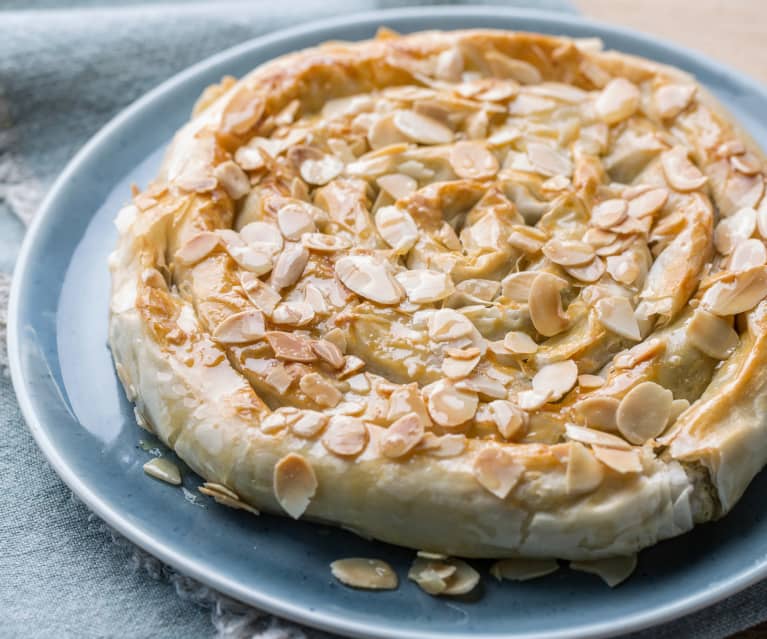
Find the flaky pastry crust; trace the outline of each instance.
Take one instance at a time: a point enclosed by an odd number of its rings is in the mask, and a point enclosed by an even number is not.
[[[119,243],[111,259],[110,343],[120,377],[141,421],[223,495],[227,503],[328,522],[386,542],[467,557],[549,557],[584,559],[626,555],[728,512],[767,459],[765,423],[767,253],[763,161],[708,95],[685,73],[641,59],[599,49],[598,43],[525,33],[472,30],[398,35],[387,32],[362,43],[330,43],[268,62],[239,81],[229,78],[204,92],[189,123],[175,137],[157,179],[118,215]]]

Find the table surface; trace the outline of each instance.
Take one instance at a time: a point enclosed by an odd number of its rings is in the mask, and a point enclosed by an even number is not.
[[[664,38],[704,53],[746,73],[767,85],[767,48],[764,43],[767,20],[767,3],[763,0],[641,0],[575,0],[575,4],[583,14],[601,21],[629,27]],[[767,621],[749,630],[734,635],[731,639],[764,639],[767,635]]]

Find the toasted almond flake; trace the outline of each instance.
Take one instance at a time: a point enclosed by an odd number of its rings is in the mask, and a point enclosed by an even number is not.
[[[190,265],[197,263],[207,256],[219,245],[220,241],[219,236],[211,232],[202,232],[191,237],[175,254],[175,259],[183,264]]]
[[[595,445],[592,448],[595,457],[605,465],[621,474],[639,473],[643,470],[638,449],[623,450]]]
[[[316,229],[313,218],[301,205],[289,204],[278,210],[278,223],[280,230],[286,239],[295,241],[300,239],[304,233],[313,233]]]
[[[617,426],[622,435],[630,442],[639,445],[658,436],[665,430],[670,413],[673,399],[673,393],[655,382],[647,381],[639,384],[630,390],[621,401],[616,416]]]
[[[306,284],[304,288],[304,302],[313,309],[314,313],[319,314],[325,314],[329,312],[329,307],[324,293],[316,286],[312,284]]]
[[[407,137],[395,126],[392,115],[388,115],[374,119],[367,131],[367,137],[371,148],[375,150],[383,149],[407,140]],[[385,164],[388,166],[388,159]]]
[[[278,257],[275,262],[271,277],[271,284],[278,291],[284,288],[291,286],[297,282],[303,273],[309,258],[309,253],[304,246],[296,244],[297,245],[287,246]]]
[[[452,309],[439,309],[430,317],[428,325],[428,333],[431,340],[440,342],[443,341],[450,341],[470,336],[476,330],[471,321],[464,315]]]
[[[233,491],[222,485],[210,482],[206,482],[197,489],[203,494],[211,497],[219,504],[235,509],[239,509],[247,511],[255,515],[260,515],[259,511],[250,505],[242,501]]]
[[[639,106],[640,94],[636,86],[625,78],[615,78],[606,85],[597,98],[595,104],[596,111],[600,118],[609,124],[614,124],[632,116]]]
[[[523,332],[519,331],[510,331],[505,336],[503,342],[504,348],[511,353],[525,355],[534,354],[538,349],[538,345],[530,336]]]
[[[394,173],[377,177],[378,186],[388,193],[396,200],[407,197],[416,191],[418,184],[415,179],[407,175],[399,173]]]
[[[605,396],[594,396],[585,398],[574,405],[573,410],[575,414],[586,426],[602,430],[613,431],[617,430],[616,414],[620,402],[616,398]]]
[[[338,405],[343,397],[342,393],[332,384],[319,373],[310,373],[301,377],[299,382],[299,386],[302,392],[320,406],[332,408]]]
[[[628,204],[625,200],[618,198],[604,200],[592,208],[591,221],[595,226],[606,229],[621,223],[626,217],[628,213]]]
[[[314,438],[322,431],[327,423],[329,418],[321,412],[310,410],[301,410],[298,414],[297,418],[291,421],[289,425],[292,433],[303,438]]]
[[[381,560],[364,558],[347,558],[332,562],[330,566],[333,576],[345,585],[355,588],[371,590],[395,590],[398,586],[398,580],[397,575],[389,564]]]
[[[449,297],[456,290],[449,274],[427,269],[411,269],[397,274],[395,278],[404,289],[409,301],[416,304],[423,304],[435,302]]]
[[[315,494],[318,484],[315,473],[310,463],[301,455],[294,453],[289,453],[278,461],[274,468],[273,483],[275,497],[285,512],[294,519],[300,518],[306,510]]]
[[[511,247],[526,253],[532,254],[536,253],[542,249],[544,242],[528,233],[516,230],[509,235],[508,241]]]
[[[675,399],[672,403],[671,413],[669,417],[669,425],[673,424],[690,406],[690,402],[685,399]]]
[[[547,392],[541,392],[533,390],[527,390],[519,392],[517,400],[520,407],[521,408],[526,411],[533,411],[540,408],[550,401],[551,397],[551,394]]]
[[[441,380],[432,385],[427,395],[427,408],[430,416],[436,423],[446,428],[453,428],[466,422],[475,415],[478,405],[478,398],[476,392],[457,388],[450,382],[446,380]]]
[[[417,550],[417,557],[424,559],[433,560],[442,560],[449,559],[447,555],[443,553],[429,551],[423,550]]]
[[[351,241],[344,237],[336,235],[334,236],[321,233],[308,233],[301,236],[301,242],[306,248],[317,252],[327,253],[348,250],[352,245]]]
[[[315,313],[313,307],[306,302],[296,301],[279,303],[273,311],[271,318],[273,323],[298,327],[307,325],[313,321],[315,317]]]
[[[245,310],[229,316],[219,323],[213,332],[212,337],[215,341],[224,344],[236,344],[253,342],[263,337],[265,330],[265,322],[263,313],[256,310]]]
[[[570,442],[569,449],[566,476],[566,489],[568,494],[582,494],[592,492],[601,484],[604,477],[604,470],[601,464],[588,447],[578,442]]]
[[[671,149],[661,154],[661,162],[665,177],[668,182],[676,191],[687,192],[696,190],[700,188],[706,183],[708,178],[702,174],[698,168],[688,159],[688,150],[682,146],[676,146]]]
[[[625,440],[615,435],[594,429],[582,427],[571,423],[565,423],[565,433],[570,440],[577,441],[585,444],[625,450],[629,450],[631,447]]]
[[[564,287],[562,278],[546,273],[539,273],[530,286],[528,301],[531,320],[537,331],[546,337],[550,337],[563,331],[569,326],[569,321],[563,310],[560,292]]]
[[[663,340],[656,338],[651,338],[637,345],[632,348],[617,355],[614,359],[614,365],[616,369],[632,368],[643,362],[654,358],[665,352],[666,344]]]
[[[722,219],[716,227],[714,233],[714,243],[718,252],[724,255],[729,255],[735,248],[739,244],[752,236],[756,228],[757,222],[757,213],[753,208],[747,207],[737,211],[732,215]]]
[[[250,272],[241,273],[241,284],[249,300],[261,311],[266,315],[270,316],[281,299],[280,295],[269,286],[262,281],[254,274]]]
[[[365,362],[360,358],[353,355],[347,355],[345,358],[344,366],[340,373],[338,373],[338,378],[343,380],[362,370],[365,366]]]
[[[450,458],[458,456],[462,454],[466,447],[466,437],[459,434],[448,434],[441,436],[434,435],[434,433],[426,432],[420,444],[418,445],[417,450],[427,453],[432,456],[440,458]]]
[[[265,274],[272,270],[273,264],[273,257],[271,252],[259,249],[249,245],[244,247],[227,246],[228,252],[241,268],[252,273],[257,276]]]
[[[355,255],[340,258],[335,265],[335,272],[343,284],[353,292],[366,299],[385,305],[398,304],[404,296],[404,291],[397,281],[392,277],[386,265],[367,255]]]
[[[517,462],[509,452],[494,446],[483,449],[476,457],[473,467],[474,475],[478,482],[488,491],[500,499],[505,499],[520,480],[525,470],[524,466]]]
[[[250,190],[250,182],[248,177],[242,169],[234,162],[230,160],[222,163],[216,166],[213,171],[214,176],[229,196],[234,200],[238,200],[246,195]]]
[[[441,369],[447,378],[452,380],[456,380],[464,378],[470,375],[481,359],[479,354],[474,357],[469,359],[449,357],[444,358]]]
[[[256,221],[245,225],[240,231],[240,238],[247,244],[275,255],[284,248],[284,241],[281,233],[277,225],[266,222]]]
[[[728,270],[735,272],[742,272],[760,266],[767,264],[767,250],[762,240],[753,238],[742,241],[738,244],[733,251],[728,264]]]
[[[628,203],[628,215],[632,218],[638,219],[655,214],[658,211],[665,205],[668,199],[668,190],[664,188],[653,188],[642,193],[631,199]]]
[[[534,280],[538,277],[539,273],[532,271],[526,271],[524,272],[512,273],[504,278],[501,283],[501,292],[503,296],[508,298],[513,302],[527,303],[530,295],[530,290]],[[563,278],[558,278],[562,289],[567,283]]]
[[[472,360],[483,352],[477,347],[470,346],[472,347],[460,348],[447,347],[445,350],[446,355],[459,360]]]
[[[483,143],[475,141],[458,141],[450,150],[449,159],[451,166],[458,177],[466,179],[484,179],[493,177],[499,169],[499,164],[494,154],[489,151]]]
[[[419,236],[418,228],[409,213],[395,206],[386,206],[376,210],[375,221],[377,230],[386,243],[398,252],[407,252],[415,245]]]
[[[631,285],[639,278],[642,273],[642,268],[637,259],[636,254],[632,252],[619,255],[611,255],[606,258],[606,270],[615,281],[622,284]]]
[[[602,377],[598,375],[587,374],[583,374],[578,376],[578,384],[581,388],[586,389],[595,389],[600,387],[604,385],[605,381]]]
[[[348,346],[347,341],[346,334],[343,329],[335,327],[324,334],[324,339],[334,344],[342,353],[346,352]]]
[[[549,395],[549,401],[556,401],[560,399],[575,386],[578,375],[578,368],[574,361],[570,360],[567,360],[543,366],[532,379],[533,390],[538,393]]]
[[[304,181],[312,185],[324,185],[340,175],[344,169],[344,163],[337,157],[330,155],[323,155],[318,158],[310,157],[301,163],[299,171]]]
[[[342,350],[335,344],[327,339],[321,339],[311,343],[311,347],[315,354],[335,369],[339,369],[343,368],[345,361]]]
[[[286,392],[293,382],[293,378],[282,364],[277,363],[270,368],[269,372],[264,379],[265,383],[272,387],[281,395]]]
[[[152,477],[173,485],[181,485],[181,475],[178,466],[169,460],[164,458],[154,458],[143,464],[143,469],[146,474]]]
[[[310,340],[295,334],[281,331],[269,331],[265,335],[267,341],[274,352],[277,358],[288,361],[307,362],[311,362],[316,360],[316,356],[312,349]]]
[[[260,429],[267,434],[274,434],[286,428],[294,421],[298,418],[299,413],[298,409],[291,407],[280,407],[263,419],[260,424]]]
[[[476,392],[484,399],[501,399],[507,397],[508,392],[504,384],[500,381],[482,373],[483,374],[475,374],[471,377],[465,378],[455,384],[456,388],[464,389]],[[491,372],[495,369],[489,368],[487,372]]]
[[[577,266],[564,267],[566,272],[573,277],[583,282],[592,283],[600,279],[604,274],[606,270],[605,261],[596,255],[589,263],[583,265]]]
[[[513,403],[507,400],[494,400],[488,404],[488,408],[493,421],[501,435],[508,440],[515,438],[523,431],[528,421],[528,417],[526,413]]]
[[[525,581],[545,576],[559,570],[559,565],[557,561],[553,559],[541,559],[515,558],[513,559],[506,559],[497,561],[491,566],[490,571],[491,575],[499,581],[505,580],[518,581]]]
[[[361,419],[342,415],[332,416],[322,439],[323,446],[330,452],[343,457],[354,457],[361,453],[367,445],[369,436],[367,428]]]
[[[443,594],[447,587],[447,579],[451,577],[457,570],[456,566],[451,563],[446,563],[442,561],[429,560],[417,556],[408,573],[408,578],[416,583],[427,593],[433,595]]]
[[[562,175],[568,177],[572,176],[573,170],[573,165],[569,158],[549,145],[537,142],[528,142],[526,150],[528,160],[536,170],[545,175],[552,176]]]
[[[597,301],[595,307],[598,319],[603,326],[616,334],[631,340],[637,341],[641,340],[641,334],[638,322],[634,314],[634,310],[631,305],[628,299],[621,297],[606,297]]]
[[[684,85],[676,84],[670,84],[659,87],[654,94],[654,100],[655,106],[661,118],[668,119],[674,118],[682,112],[690,103],[696,91],[696,87],[691,84]]]
[[[435,70],[435,75],[438,79],[450,82],[456,82],[460,80],[462,72],[464,68],[464,61],[459,47],[455,46],[443,51],[438,55]]]
[[[593,260],[594,256],[594,250],[589,244],[573,240],[561,240],[554,238],[545,243],[542,249],[545,256],[555,263],[564,266],[575,266],[587,264]]]
[[[762,170],[762,166],[761,162],[757,156],[751,152],[747,152],[739,155],[734,155],[729,158],[732,166],[736,171],[748,176],[753,176],[757,174]]]
[[[422,420],[417,413],[411,412],[399,418],[388,428],[380,441],[380,448],[383,455],[388,458],[399,458],[407,454],[417,446],[424,436],[424,426]]]
[[[450,559],[449,561],[456,569],[454,573],[447,579],[447,586],[442,594],[449,595],[462,595],[471,592],[479,582],[480,576],[478,572],[465,562],[457,559]]]
[[[739,344],[739,337],[730,322],[699,308],[695,310],[694,314],[687,327],[687,336],[691,343],[702,352],[710,357],[721,360],[726,359],[732,354]]]
[[[440,122],[434,119],[411,110],[403,110],[395,113],[393,117],[393,123],[397,130],[414,142],[427,145],[438,144],[446,144],[452,142],[454,135],[452,130]]]
[[[574,570],[594,574],[602,578],[608,586],[613,587],[617,586],[631,575],[635,570],[637,563],[636,555],[624,557],[618,557],[586,561],[574,561],[570,562],[570,568]]]
[[[702,307],[719,316],[734,315],[748,311],[753,308],[767,296],[767,267],[760,266],[748,270],[735,273],[731,279],[724,281],[718,281],[705,292],[701,300]]]

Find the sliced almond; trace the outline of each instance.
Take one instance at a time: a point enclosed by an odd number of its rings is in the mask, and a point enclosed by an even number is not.
[[[636,86],[625,78],[615,78],[606,85],[597,98],[595,104],[596,111],[600,118],[609,124],[614,124],[632,116],[639,106],[640,94]]]
[[[439,560],[435,560],[421,557],[416,557],[408,573],[408,578],[416,583],[427,593],[433,595],[439,595],[444,593],[447,588],[447,581],[457,570],[456,566],[451,563]]]
[[[169,460],[164,458],[154,458],[143,464],[143,469],[146,474],[154,478],[173,485],[181,485],[181,475],[178,466]]]
[[[426,304],[436,302],[447,298],[455,291],[455,287],[449,274],[438,271],[426,269],[411,269],[397,274],[395,278],[404,289],[409,301],[415,304]]]
[[[345,585],[355,588],[371,590],[392,590],[398,588],[398,579],[396,574],[389,564],[381,560],[364,558],[348,558],[335,561],[330,564],[332,575]]]
[[[665,177],[668,182],[676,191],[687,192],[696,190],[702,187],[707,181],[707,177],[703,175],[700,171],[688,158],[688,150],[682,146],[676,146],[671,149],[661,154],[661,162]]]
[[[539,409],[549,402],[551,398],[551,394],[547,392],[541,392],[533,390],[526,390],[518,393],[517,401],[518,401],[520,408],[526,411],[533,411]]]
[[[399,173],[394,173],[377,177],[377,184],[396,200],[407,197],[417,190],[418,184],[415,179],[407,175]]]
[[[581,388],[590,390],[598,388],[604,385],[605,379],[598,375],[587,374],[583,374],[578,376],[578,384]]]
[[[479,573],[475,570],[466,562],[456,559],[449,559],[450,563],[456,567],[456,571],[447,579],[447,586],[442,594],[449,595],[463,595],[472,591],[479,582],[480,577]]]
[[[187,265],[191,265],[200,261],[209,255],[220,243],[220,237],[212,232],[202,232],[190,238],[175,254],[175,259],[181,263]]]
[[[331,418],[323,437],[322,442],[326,449],[332,453],[344,457],[353,457],[361,453],[367,445],[369,436],[367,428],[362,420],[354,417],[336,415]]]
[[[455,82],[460,80],[462,72],[464,68],[464,61],[459,46],[454,46],[441,52],[437,57],[437,61],[435,71],[435,75],[438,79],[451,82]]]
[[[317,158],[311,157],[302,162],[299,169],[301,176],[306,183],[313,185],[324,185],[340,175],[344,169],[344,163],[338,158],[334,156],[324,154]]]
[[[418,240],[419,234],[418,228],[409,213],[395,206],[385,206],[377,210],[375,216],[375,222],[377,230],[386,243],[398,252],[405,252],[410,250]]]
[[[554,238],[545,243],[542,249],[545,256],[555,263],[564,266],[577,266],[589,263],[594,257],[594,250],[592,246],[586,243],[573,240],[561,240]]]
[[[234,162],[230,160],[217,165],[214,169],[213,174],[229,196],[234,200],[238,200],[246,195],[250,190],[250,182],[246,173]]]
[[[332,384],[319,373],[310,373],[301,377],[299,383],[299,387],[305,395],[321,406],[331,408],[337,406],[343,397],[342,393]]]
[[[594,574],[602,578],[608,586],[613,587],[617,586],[631,575],[635,570],[637,563],[636,555],[624,557],[620,557],[585,561],[574,561],[570,562],[570,568],[579,571]]]
[[[384,456],[390,458],[399,458],[405,455],[415,448],[424,436],[424,427],[422,419],[415,413],[408,413],[395,421],[386,431],[380,442],[381,451]]]
[[[479,354],[469,359],[463,358],[458,358],[449,356],[444,358],[441,369],[447,378],[453,380],[462,379],[469,376],[478,364],[481,358]]]
[[[272,270],[273,264],[273,256],[271,252],[266,250],[262,250],[252,246],[247,245],[242,247],[228,246],[227,248],[228,252],[241,268],[252,273],[257,276],[263,275]]]
[[[603,201],[593,207],[591,217],[592,224],[603,229],[607,229],[621,223],[626,217],[628,213],[628,203],[620,197]]]
[[[229,316],[219,323],[213,332],[212,337],[215,341],[224,344],[237,344],[253,342],[263,337],[265,330],[265,322],[263,313],[257,310],[246,310]]]
[[[637,449],[624,450],[594,445],[592,448],[593,452],[597,459],[607,466],[620,474],[639,473],[643,470],[639,453]]]
[[[260,221],[256,221],[245,225],[240,231],[240,237],[243,242],[273,255],[282,250],[284,246],[284,242],[283,237],[278,227],[274,224]]]
[[[604,470],[601,464],[588,447],[578,442],[570,442],[566,474],[566,487],[567,493],[572,495],[593,492],[601,483],[604,477]]]
[[[529,291],[528,301],[531,320],[537,331],[543,335],[549,337],[562,332],[568,327],[569,321],[563,310],[560,292],[564,287],[562,279],[548,273],[539,273],[533,281]]]
[[[342,256],[335,264],[335,272],[343,284],[353,292],[366,299],[382,304],[388,305],[400,303],[404,295],[404,290],[391,275],[386,265],[367,255]]]
[[[729,158],[732,167],[737,171],[748,176],[754,176],[761,172],[762,168],[762,163],[756,155],[750,152],[746,152],[739,155],[734,155]]]
[[[396,128],[409,139],[417,143],[428,145],[437,144],[445,144],[452,142],[454,135],[452,130],[440,122],[434,119],[416,112],[408,110],[395,112],[393,119],[393,123]]]
[[[631,340],[637,341],[641,340],[641,334],[638,322],[633,309],[628,299],[621,297],[606,297],[597,301],[595,307],[598,319],[603,326],[616,334]]]
[[[271,318],[272,322],[276,324],[298,327],[307,325],[313,321],[315,317],[315,313],[313,307],[306,302],[298,301],[291,301],[278,304],[273,311]]]
[[[576,403],[573,407],[574,414],[587,426],[602,430],[613,431],[617,431],[617,410],[620,402],[616,398],[605,396],[595,396],[593,397],[588,397]]]
[[[575,386],[578,375],[578,368],[574,361],[570,360],[567,360],[543,366],[535,375],[532,380],[533,391],[549,396],[549,401],[556,401],[560,399]]]
[[[664,188],[652,188],[630,199],[627,211],[629,216],[636,219],[652,215],[661,209],[666,203],[668,199],[668,190]]]
[[[298,413],[297,418],[290,423],[290,429],[292,433],[300,437],[309,439],[317,436],[324,428],[327,423],[329,418],[321,412],[310,410],[303,410]]]
[[[428,326],[428,333],[431,340],[439,342],[456,340],[461,338],[470,336],[476,329],[470,320],[464,315],[452,309],[439,309],[431,316]]]
[[[538,349],[538,345],[530,336],[523,332],[519,331],[510,331],[504,336],[503,345],[506,350],[513,354],[528,355],[536,353]]]
[[[285,361],[312,362],[316,360],[316,355],[312,348],[312,344],[308,339],[292,333],[279,331],[269,331],[265,335],[267,341],[274,352],[276,357]]]
[[[571,276],[583,282],[592,283],[600,279],[604,274],[606,270],[605,261],[596,255],[589,263],[583,265],[577,266],[564,267],[565,271]]]
[[[573,170],[573,166],[571,160],[562,153],[556,150],[549,145],[537,142],[528,142],[526,150],[528,160],[537,171],[548,176],[556,176],[560,175],[568,177],[572,176]]]
[[[507,400],[494,400],[488,404],[488,408],[493,421],[499,432],[505,439],[510,440],[515,438],[523,431],[528,421],[528,417],[526,413],[513,403]]]
[[[601,431],[575,425],[568,422],[565,426],[565,433],[570,440],[577,441],[585,444],[625,450],[629,450],[631,447],[626,441],[615,435]]]
[[[473,464],[474,475],[478,482],[487,490],[500,499],[505,499],[520,480],[525,470],[524,466],[517,462],[511,454],[505,450],[495,446],[484,448],[477,456]]]
[[[302,206],[294,204],[287,204],[278,211],[278,223],[280,230],[286,239],[296,241],[300,239],[303,234],[315,232],[316,228],[313,218]]]
[[[525,581],[545,576],[559,570],[559,565],[557,561],[553,559],[542,559],[515,558],[496,561],[490,568],[490,573],[498,580]]]
[[[691,343],[699,350],[710,357],[722,360],[727,359],[732,354],[739,344],[739,337],[729,321],[725,320],[702,309],[697,308],[687,326],[687,336]]]
[[[733,251],[728,264],[728,270],[735,272],[741,272],[767,264],[767,250],[763,241],[759,239],[752,238],[743,241],[738,244]]]
[[[478,406],[478,398],[475,392],[456,388],[450,381],[442,380],[435,383],[429,390],[427,400],[427,408],[430,416],[436,423],[446,428],[453,428],[459,426],[474,417]]]
[[[645,381],[632,388],[621,400],[616,416],[617,426],[622,435],[630,442],[639,445],[658,436],[665,430],[671,410],[673,395],[670,391],[654,382]]]
[[[705,292],[701,300],[702,307],[719,316],[734,315],[748,311],[752,309],[767,296],[767,267],[760,266],[748,270],[736,273],[728,280],[718,281]]]
[[[674,118],[682,112],[690,103],[696,91],[696,87],[691,84],[684,85],[678,84],[668,84],[660,87],[655,91],[653,96],[656,109],[661,118],[668,119]]]
[[[466,448],[466,437],[459,434],[448,434],[441,436],[434,435],[434,433],[426,432],[420,444],[418,445],[417,450],[427,453],[432,456],[440,458],[449,458],[456,457],[462,454]]]
[[[294,519],[300,518],[306,510],[315,494],[318,486],[318,482],[314,471],[310,463],[303,457],[295,453],[289,453],[278,461],[274,468],[273,482],[275,498],[287,514]]]
[[[522,303],[527,303],[530,296],[530,292],[533,282],[541,274],[534,271],[524,271],[526,272],[513,273],[504,278],[501,283],[501,291],[503,296],[508,298],[512,301]],[[567,282],[561,278],[556,278],[560,286],[560,290],[567,286]]]
[[[335,369],[339,369],[343,368],[345,361],[343,354],[339,347],[337,345],[326,339],[322,339],[312,342],[311,347],[315,354]]]
[[[281,301],[281,296],[273,289],[262,281],[254,273],[246,272],[241,274],[241,284],[250,302],[266,315],[270,316],[279,302]]]
[[[319,233],[308,233],[301,236],[301,242],[307,249],[323,253],[329,253],[347,250],[353,245],[349,240],[341,236],[335,236]]]
[[[718,252],[724,255],[729,255],[742,242],[751,237],[755,230],[757,225],[757,213],[753,208],[747,207],[738,210],[730,216],[722,219],[716,227],[714,233],[714,243]]]
[[[499,169],[499,164],[494,154],[490,152],[484,144],[474,141],[460,141],[453,145],[450,151],[449,160],[452,167],[458,177],[466,179],[485,179],[493,177]]]
[[[255,515],[260,515],[259,511],[249,504],[241,500],[238,495],[223,485],[210,482],[206,482],[197,489],[203,494],[212,497],[218,503],[231,508],[243,510],[250,512]]]
[[[301,245],[293,245],[285,248],[276,260],[272,271],[271,280],[272,286],[278,291],[284,288],[291,286],[296,283],[303,273],[309,258],[309,253],[305,247]]]
[[[285,393],[292,384],[294,379],[283,364],[275,363],[269,370],[269,371],[264,379],[264,382],[276,390],[281,395]],[[247,363],[245,367],[246,371],[248,368]]]

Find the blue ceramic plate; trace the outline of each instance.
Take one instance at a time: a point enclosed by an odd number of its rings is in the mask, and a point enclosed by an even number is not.
[[[613,592],[592,576],[563,570],[549,577],[524,584],[498,583],[485,577],[478,595],[469,599],[429,598],[405,577],[413,552],[361,539],[340,530],[268,516],[254,517],[222,507],[196,493],[197,478],[187,471],[183,490],[147,478],[141,470],[154,443],[137,425],[115,375],[107,346],[108,254],[115,242],[114,214],[129,197],[129,183],[145,184],[155,173],[163,146],[188,117],[192,105],[204,87],[226,74],[241,75],[270,58],[331,39],[356,40],[371,37],[381,24],[402,32],[436,28],[493,27],[602,38],[608,47],[670,63],[690,71],[719,96],[757,140],[767,143],[767,93],[751,80],[691,52],[634,33],[567,16],[487,8],[431,8],[354,16],[286,31],[239,45],[187,70],[145,96],[105,127],[73,160],[55,184],[27,236],[18,264],[10,308],[10,356],[14,383],[23,412],[37,442],[59,475],[92,510],[132,541],[182,571],[238,599],[309,625],[359,637],[594,637],[625,632],[665,621],[710,604],[767,576],[767,520],[762,497],[767,491],[767,475],[761,474],[729,517],[642,553],[635,576]],[[332,580],[327,564],[341,556],[385,557],[397,568],[402,584],[396,592],[372,593],[347,589]],[[477,561],[485,575],[489,566]]]

